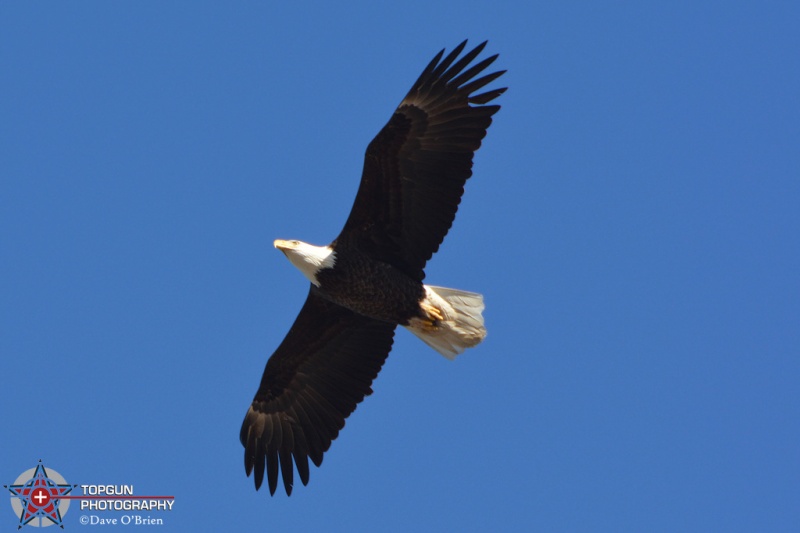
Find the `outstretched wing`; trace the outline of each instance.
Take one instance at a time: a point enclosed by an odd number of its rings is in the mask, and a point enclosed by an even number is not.
[[[361,182],[353,208],[337,242],[347,243],[371,254],[378,259],[396,266],[414,278],[422,281],[424,265],[437,250],[452,224],[467,180],[472,174],[473,156],[500,106],[486,104],[505,92],[505,87],[474,94],[506,71],[499,71],[478,77],[498,56],[491,56],[467,68],[485,46],[485,41],[456,61],[466,44],[465,40],[442,60],[444,49],[427,66],[388,122],[367,148]]]
[[[307,484],[309,477],[308,458],[319,467],[324,455],[344,425],[347,418],[366,395],[371,394],[371,383],[379,372],[392,346],[395,325],[374,320],[354,313],[319,296],[317,288],[312,285],[307,300],[285,339],[268,361],[258,390],[243,422],[239,438],[245,449],[245,467],[248,477],[253,471],[256,489],[261,486],[266,470],[270,493],[275,494],[280,469],[286,493],[291,494],[293,483],[293,459],[303,485]]]

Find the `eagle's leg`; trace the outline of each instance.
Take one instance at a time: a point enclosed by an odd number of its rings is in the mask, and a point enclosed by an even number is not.
[[[424,300],[420,303],[420,307],[423,313],[423,317],[420,319],[420,323],[424,329],[432,331],[439,329],[439,327],[444,318],[440,309]]]

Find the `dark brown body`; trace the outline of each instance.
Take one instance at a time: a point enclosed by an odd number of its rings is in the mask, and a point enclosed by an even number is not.
[[[422,316],[420,304],[425,295],[424,285],[391,265],[377,260],[355,250],[347,249],[345,253],[337,253],[335,268],[320,270],[317,275],[321,295],[335,303],[367,317],[396,324],[407,325],[410,318]]]

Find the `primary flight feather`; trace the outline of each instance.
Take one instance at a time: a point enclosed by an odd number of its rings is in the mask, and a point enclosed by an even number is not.
[[[465,40],[445,57],[443,49],[429,63],[383,129],[367,147],[360,186],[350,214],[339,236],[328,246],[315,246],[299,241],[275,240],[275,245],[311,282],[308,297],[290,331],[267,363],[258,389],[240,431],[247,475],[254,474],[256,490],[262,485],[265,473],[271,495],[277,489],[279,472],[287,495],[292,493],[295,467],[304,486],[309,480],[309,458],[317,467],[354,408],[372,391],[371,386],[391,349],[396,325],[404,326],[438,352],[450,359],[484,340],[483,297],[479,294],[423,284],[425,265],[441,244],[455,217],[466,180],[472,175],[472,158],[500,106],[487,105],[507,89],[501,88],[478,92],[506,71],[480,75],[497,59],[497,54],[470,65],[485,47],[486,41],[460,57],[466,45]]]

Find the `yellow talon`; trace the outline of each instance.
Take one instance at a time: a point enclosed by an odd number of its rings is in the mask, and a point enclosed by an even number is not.
[[[432,329],[438,329],[438,325],[444,318],[440,310],[437,308],[422,301],[420,305],[425,315],[421,320],[425,327]]]

